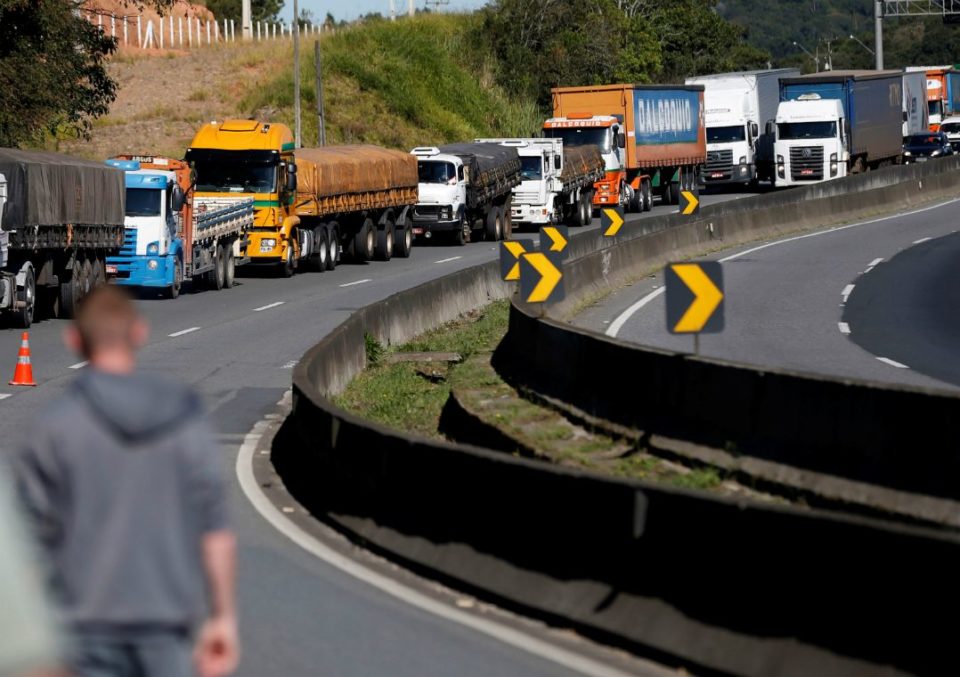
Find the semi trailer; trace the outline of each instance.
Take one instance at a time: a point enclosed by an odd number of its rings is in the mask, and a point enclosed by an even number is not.
[[[572,226],[587,226],[592,220],[592,203],[594,184],[604,176],[604,162],[598,148],[593,146],[564,147],[561,139],[533,138],[487,138],[474,140],[478,143],[494,143],[515,148],[521,160],[521,182],[513,188],[511,220],[513,226],[519,228],[529,227],[534,229],[553,223],[565,223]]]
[[[706,132],[704,122],[704,87],[700,85],[644,85],[619,84],[611,85],[552,88],[553,116],[543,124],[545,137],[561,139],[566,147],[590,145],[599,148],[605,162],[605,176],[595,184],[593,207],[620,205],[629,211],[639,212],[650,207],[655,195],[667,204],[678,204],[681,190],[696,190],[706,158]]]
[[[3,204],[0,216],[0,311],[18,327],[30,327],[38,307],[51,316],[72,317],[81,298],[94,287],[106,281],[105,258],[121,248],[124,237],[125,193],[123,172],[100,163],[53,153],[0,149],[0,200]]]
[[[450,234],[459,245],[481,236],[493,241],[504,239],[510,235],[512,228],[511,215],[512,189],[521,183],[521,161],[516,148],[486,143],[459,143],[436,147],[416,147],[410,153],[417,160],[419,184],[419,197],[412,216],[414,234],[428,239],[439,233]]]

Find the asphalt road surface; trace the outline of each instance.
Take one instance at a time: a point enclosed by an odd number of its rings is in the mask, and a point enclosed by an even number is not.
[[[960,293],[950,278],[960,254],[956,218],[957,200],[904,213],[800,236],[730,250],[706,258],[722,261],[725,292],[725,327],[722,333],[700,336],[700,354],[753,365],[891,383],[948,389],[960,384],[960,371],[956,358],[960,325],[956,315]],[[632,342],[682,352],[693,352],[693,336],[667,333],[662,273],[612,294],[602,303],[583,312],[574,323]]]
[[[553,675],[575,673],[549,652],[531,653],[408,605],[313,556],[275,530],[251,505],[237,485],[235,470],[238,451],[247,433],[272,410],[291,384],[292,368],[301,355],[356,310],[401,290],[498,256],[496,244],[481,242],[462,247],[432,245],[415,247],[410,258],[359,265],[344,265],[332,272],[299,274],[291,279],[239,276],[236,288],[219,292],[186,293],[176,300],[143,299],[138,303],[152,325],[152,339],[140,354],[143,368],[193,385],[204,397],[219,430],[224,468],[234,488],[233,507],[239,542],[239,600],[244,658],[239,674],[260,677],[267,675]],[[61,345],[61,321],[50,320],[36,323],[29,334],[36,388],[0,386],[0,449],[8,451],[20,444],[40,410],[65,388],[83,365]],[[20,339],[19,330],[0,330],[0,368],[7,364],[12,376]],[[600,662],[623,667],[624,657],[593,647]],[[740,194],[704,195],[704,205],[739,198]],[[545,632],[548,643],[571,644],[565,633]],[[646,671],[642,664],[627,662],[629,673]],[[656,206],[653,215],[672,209]]]

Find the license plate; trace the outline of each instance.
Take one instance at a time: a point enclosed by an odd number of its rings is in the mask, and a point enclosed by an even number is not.
[[[721,172],[715,172],[711,174],[711,178],[723,178],[724,174]]]
[[[413,234],[416,235],[423,235],[425,231],[425,229],[423,228],[419,228],[415,227],[414,229],[413,227]]]
[[[260,248],[260,252],[263,253],[273,252],[274,247],[267,245],[261,245]]]
[[[803,169],[805,170],[801,170],[800,174],[803,175],[813,175],[814,171],[810,169]]]
[[[105,271],[107,275],[115,275],[119,272],[116,265],[107,264],[105,267]]]

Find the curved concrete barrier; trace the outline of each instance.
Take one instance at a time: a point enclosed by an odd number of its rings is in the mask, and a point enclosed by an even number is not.
[[[892,668],[913,672],[933,672],[952,661],[952,628],[939,620],[960,602],[960,590],[951,582],[960,553],[960,535],[800,508],[738,501],[581,472],[474,447],[428,440],[384,428],[336,408],[328,399],[364,367],[364,333],[388,343],[401,341],[509,292],[492,265],[469,269],[401,293],[357,312],[304,356],[294,371],[294,410],[273,448],[276,467],[296,498],[360,542],[399,561],[485,597],[660,659],[706,669],[747,675],[840,674]],[[678,226],[676,216],[650,220],[643,227],[656,238],[675,241],[674,253],[702,244],[705,218],[732,230],[738,221],[755,224],[752,231],[742,226],[737,238],[792,227],[786,223],[762,225],[763,199],[740,210],[730,207],[705,210],[700,220]],[[589,256],[591,237],[577,239],[568,271],[598,269],[597,285],[613,283],[610,262],[629,253],[639,261],[649,235]],[[773,195],[767,209],[796,210],[810,190]],[[866,194],[896,185],[884,172],[854,178]],[[532,338],[539,340],[558,328],[548,321],[540,324]],[[923,168],[906,170],[908,181],[926,181]],[[669,254],[659,244],[649,262]],[[857,205],[860,210],[876,209],[873,203]]]

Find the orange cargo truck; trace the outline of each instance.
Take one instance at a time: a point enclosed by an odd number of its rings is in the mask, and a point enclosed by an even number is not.
[[[613,85],[553,88],[553,117],[544,122],[544,136],[563,139],[564,147],[596,145],[605,160],[605,176],[595,184],[593,208],[620,204],[625,210],[637,212],[649,209],[656,195],[666,204],[678,204],[680,190],[695,190],[706,158],[706,141],[702,85],[642,85],[620,84]]]

